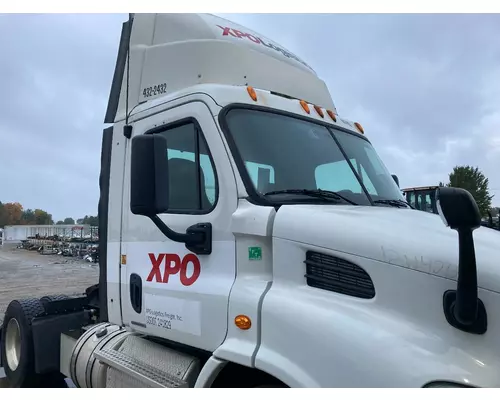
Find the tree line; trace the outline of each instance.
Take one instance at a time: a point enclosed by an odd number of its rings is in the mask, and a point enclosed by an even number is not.
[[[18,202],[2,203],[0,200],[0,228],[10,225],[54,225],[53,215],[42,209],[24,209],[22,205]],[[87,224],[93,226],[98,226],[98,217],[85,215],[84,217],[76,220],[76,224]],[[60,220],[55,223],[59,225],[64,224],[70,225],[75,224],[75,219],[68,217],[63,220]]]
[[[85,217],[77,219],[76,224],[82,224],[86,225],[97,226],[98,224],[98,217],[96,216],[89,216],[85,215]],[[63,220],[56,221],[56,225],[70,225],[75,224],[75,221],[72,217],[68,217]]]

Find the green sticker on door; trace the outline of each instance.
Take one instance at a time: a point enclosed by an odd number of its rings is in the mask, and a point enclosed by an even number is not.
[[[261,247],[250,247],[248,248],[249,256],[249,260],[261,260],[262,258],[262,251]]]

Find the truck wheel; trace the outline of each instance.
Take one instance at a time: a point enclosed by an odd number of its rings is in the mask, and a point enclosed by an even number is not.
[[[29,387],[36,384],[37,378],[34,367],[34,358],[33,341],[31,324],[34,317],[44,312],[44,308],[38,299],[26,299],[22,300],[15,300],[10,303],[6,311],[2,331],[1,351],[4,369],[9,382],[12,387]]]
[[[39,300],[43,303],[44,302],[56,301],[65,300],[69,298],[69,296],[61,294],[57,294],[59,295],[52,295],[44,296]]]

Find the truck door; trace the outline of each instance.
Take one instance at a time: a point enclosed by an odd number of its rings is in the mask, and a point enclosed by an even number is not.
[[[231,217],[237,206],[237,194],[235,177],[220,134],[209,108],[202,102],[196,101],[182,105],[133,123],[133,136],[154,132],[167,138],[169,166],[170,206],[168,213],[158,215],[170,229],[183,233],[195,223],[212,223],[212,253],[208,255],[197,255],[187,250],[184,244],[172,241],[162,234],[149,218],[130,213],[130,144],[127,149],[124,185],[121,272],[121,302],[123,323],[131,329],[210,351],[215,350],[224,340],[227,330],[228,301],[231,287],[235,279],[235,240],[230,230]]]

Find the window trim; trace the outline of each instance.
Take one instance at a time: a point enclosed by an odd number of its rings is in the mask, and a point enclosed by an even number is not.
[[[206,210],[172,209],[169,208],[168,212],[159,215],[166,215],[170,214],[179,215],[207,215],[213,212],[218,205],[219,197],[219,179],[214,159],[202,128],[199,122],[196,118],[189,116],[151,128],[143,133],[146,134],[158,134],[186,125],[193,124],[196,136],[195,145],[195,151],[198,156],[194,158],[198,168],[201,168],[200,161],[200,154],[199,150],[200,144],[200,135],[206,147],[208,156],[213,170],[214,176],[215,201],[211,208]],[[199,188],[201,182],[199,173],[197,169],[197,181]],[[199,203],[201,206],[201,189],[199,192]],[[167,141],[167,147],[168,145],[168,139]]]
[[[371,143],[365,136],[349,130],[343,127],[333,125],[325,121],[321,121],[305,116],[282,110],[275,109],[263,106],[243,103],[232,103],[222,108],[218,115],[218,119],[221,130],[226,140],[248,195],[246,200],[255,205],[278,207],[284,204],[282,202],[272,201],[260,194],[254,186],[235,141],[227,123],[227,114],[231,111],[237,109],[242,109],[260,111],[272,114],[280,115],[294,118],[319,125],[324,126],[328,131],[344,156],[347,157],[343,148],[334,134],[332,129],[338,130],[357,137]],[[367,193],[366,189],[362,183],[362,187],[371,205],[374,205],[372,198]],[[354,172],[359,182],[359,178],[354,170]],[[353,168],[349,160],[349,165]]]

